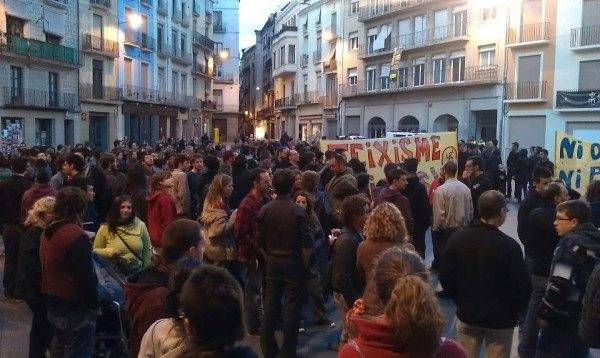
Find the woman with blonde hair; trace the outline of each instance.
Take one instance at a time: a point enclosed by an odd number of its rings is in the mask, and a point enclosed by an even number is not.
[[[379,357],[377,358],[400,357],[422,358],[439,357],[463,358],[467,355],[458,344],[441,336],[444,323],[444,317],[437,300],[428,283],[425,265],[420,257],[416,252],[399,247],[394,247],[387,250],[379,257],[374,268],[373,280],[368,284],[377,295],[378,305],[372,306],[359,299],[346,317],[351,330],[357,335],[343,346],[339,354],[339,358]]]
[[[365,278],[365,282],[369,282],[372,277],[372,269],[378,256],[389,248],[396,246],[404,246],[410,249],[415,249],[408,242],[408,234],[404,219],[399,209],[393,204],[385,202],[379,205],[372,210],[366,221],[364,228],[364,233],[365,241],[360,244],[357,253],[357,265],[360,275]]]
[[[227,268],[237,279],[239,275],[236,267],[237,257],[236,252],[237,252],[232,234],[236,215],[236,211],[230,209],[228,203],[233,191],[233,179],[229,176],[225,174],[216,175],[209,187],[204,203],[200,221],[203,226],[203,235],[206,242],[204,257],[206,262],[219,266]]]
[[[33,315],[32,323],[30,332],[29,349],[29,357],[43,357],[50,344],[52,337],[52,329],[47,317],[47,312],[44,297],[41,291],[41,267],[39,251],[40,245],[40,240],[43,232],[46,228],[54,219],[54,214],[55,198],[50,196],[41,198],[36,201],[28,212],[24,224],[27,228],[21,239],[21,255],[19,259],[19,291],[29,307]]]

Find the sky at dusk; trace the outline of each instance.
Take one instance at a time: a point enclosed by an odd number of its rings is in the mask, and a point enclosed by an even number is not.
[[[245,49],[255,44],[255,37],[254,30],[258,30],[261,29],[271,13],[275,12],[278,8],[285,4],[288,0],[240,0],[240,33],[239,37],[240,43],[240,49]]]

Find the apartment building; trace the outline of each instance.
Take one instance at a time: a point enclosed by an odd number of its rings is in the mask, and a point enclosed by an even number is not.
[[[295,95],[295,101],[297,108],[297,122],[293,132],[298,139],[305,140],[312,140],[320,138],[324,135],[330,138],[335,137],[338,133],[337,117],[338,113],[338,56],[343,54],[343,42],[340,34],[343,15],[341,10],[344,2],[336,1],[318,1],[309,4],[299,11],[298,18],[301,29],[298,35],[298,46],[300,50],[299,69],[296,76],[297,89]]]
[[[271,139],[278,138],[281,134],[281,126],[276,130],[274,104],[275,98],[273,76],[272,78],[273,64],[271,41],[275,34],[275,25],[276,13],[269,15],[269,18],[260,30],[255,31],[256,38],[255,59],[255,81],[256,85],[255,90],[255,110],[256,114],[255,125],[255,136],[258,138],[260,134],[264,132],[264,137]]]
[[[69,0],[35,0],[31,1],[5,0],[0,5],[0,84],[2,92],[0,99],[1,136],[3,141],[19,142],[23,141],[31,145],[39,145],[54,146],[65,143],[71,145],[81,140],[81,135],[78,85],[81,60],[79,48],[78,2]]]
[[[212,15],[212,27],[215,45],[214,70],[214,77],[212,92],[212,98],[216,106],[216,110],[213,114],[210,126],[212,134],[218,128],[220,142],[232,142],[239,131],[239,92],[240,88],[239,69],[240,61],[239,38],[239,0],[214,0]]]
[[[344,134],[357,134],[372,138],[384,136],[386,131],[425,131],[430,132],[457,131],[460,139],[488,140],[496,137],[500,130],[502,111],[502,96],[501,75],[504,32],[498,30],[505,27],[504,10],[500,7],[482,2],[460,0],[378,1],[361,1],[357,10],[354,4],[350,11],[360,24],[357,33],[347,33],[350,49],[358,59],[356,68],[346,68],[347,76],[341,88]]]
[[[556,94],[554,98],[554,110],[546,125],[547,138],[551,138],[553,131],[560,130],[584,139],[597,141],[600,136],[600,122],[598,117],[600,113],[600,0],[574,0],[572,1],[558,1],[556,14],[556,49],[554,79],[554,86]],[[546,142],[546,147],[553,145],[554,141]]]
[[[298,44],[298,37],[297,16],[299,12],[300,4],[298,0],[293,0],[286,4],[282,9],[278,11],[275,19],[274,28],[275,33],[272,38],[271,42],[272,60],[272,71],[274,91],[275,125],[276,136],[280,136],[286,131],[291,137],[297,137],[296,130],[296,77],[298,66],[297,50]]]
[[[505,101],[507,108],[504,148],[509,147],[511,142],[519,142],[522,148],[527,148],[531,146],[543,146],[552,149],[556,127],[551,119],[553,115],[553,101],[555,70],[556,40],[558,35],[563,35],[557,33],[557,0],[524,0],[517,2],[511,2],[507,4],[509,10],[507,35],[506,33],[507,65]],[[570,17],[574,15],[570,13],[565,15]]]
[[[240,79],[240,95],[239,99],[240,107],[240,111],[243,115],[243,121],[240,126],[244,126],[244,131],[255,135],[254,125],[255,126],[254,120],[256,119],[256,72],[256,44],[246,49],[242,49]]]
[[[79,4],[80,46],[82,53],[82,61],[80,71],[79,93],[81,105],[80,140],[88,142],[105,150],[112,148],[111,143],[119,137],[118,126],[119,113],[122,102],[121,90],[117,82],[117,60],[120,53],[117,28],[117,2],[109,0],[81,0]]]

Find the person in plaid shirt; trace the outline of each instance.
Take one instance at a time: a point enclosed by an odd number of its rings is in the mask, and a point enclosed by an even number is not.
[[[266,170],[257,168],[250,172],[250,178],[252,185],[252,189],[248,194],[241,202],[237,211],[234,227],[234,233],[237,246],[239,249],[239,259],[241,263],[242,277],[245,277],[244,299],[245,311],[247,315],[248,332],[252,335],[258,335],[260,328],[260,310],[261,306],[260,295],[262,281],[263,267],[262,259],[260,256],[256,235],[257,225],[257,216],[263,206],[271,200],[272,185],[270,176]]]

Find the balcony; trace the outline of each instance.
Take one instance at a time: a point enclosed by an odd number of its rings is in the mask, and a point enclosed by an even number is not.
[[[359,53],[362,59],[379,57],[393,54],[395,48],[399,48],[404,52],[444,44],[463,42],[467,42],[469,38],[467,31],[468,24],[463,22],[440,27],[432,28],[417,32],[406,34],[396,37],[388,37],[384,42],[382,48],[375,48],[374,44],[364,45],[359,45]]]
[[[302,54],[300,60],[300,66],[303,67],[307,67],[309,62],[309,55],[307,54]]]
[[[337,41],[338,36],[337,31],[337,27],[334,23],[330,26],[325,28],[322,32],[325,40],[331,43]]]
[[[90,5],[101,8],[106,9],[110,9],[111,7],[111,0],[90,0]]]
[[[78,99],[76,94],[72,93],[62,93],[58,92],[52,93],[44,90],[30,89],[22,89],[19,91],[9,87],[4,87],[3,90],[4,108],[38,109],[68,111],[74,111],[78,110]]]
[[[170,47],[165,43],[160,41],[158,42],[157,43],[157,55],[162,58],[169,58],[171,55]]]
[[[166,0],[158,0],[157,5],[157,11],[158,15],[165,17],[168,15]]]
[[[176,62],[182,65],[187,66],[192,65],[193,61],[193,57],[192,53],[184,51],[180,50],[182,49],[177,49],[176,51],[172,51],[171,53],[171,57],[172,61]]]
[[[111,87],[99,85],[91,84],[85,84],[81,83],[80,86],[80,97],[81,101],[102,102],[116,102],[121,100],[122,93],[121,88]]]
[[[192,74],[195,75],[203,76],[211,78],[213,77],[213,74],[209,67],[203,64],[195,63],[194,62],[192,69]]]
[[[533,24],[523,25],[519,28],[509,28],[507,34],[507,42],[506,47],[516,48],[517,47],[524,47],[549,44],[550,40],[550,31],[551,27],[549,22],[542,22]]]
[[[539,82],[531,82],[509,83],[506,84],[505,93],[505,103],[535,103],[546,102],[546,91],[547,81],[541,81]]]
[[[110,40],[104,39],[100,37],[95,36],[88,34],[84,35],[82,49],[83,52],[94,54],[98,54],[110,58],[115,58],[119,57],[119,47],[118,43]]]
[[[222,23],[214,23],[213,26],[213,33],[224,34],[226,31],[226,25]]]
[[[230,84],[235,82],[235,75],[232,73],[217,73],[215,76],[214,81],[217,83],[228,83]]]
[[[64,9],[66,9],[68,5],[68,0],[45,0],[45,2],[53,6],[58,7]]]
[[[196,45],[203,47],[207,50],[212,52],[214,48],[214,41],[202,34],[194,31],[193,36],[193,44]]]
[[[0,53],[4,53],[15,56],[22,59],[28,59],[34,61],[41,61],[52,64],[61,65],[65,65],[71,67],[78,67],[80,64],[80,56],[78,51],[72,48],[46,42],[3,33],[0,32]]]
[[[338,94],[336,93],[334,94],[327,94],[321,98],[321,102],[320,102],[323,106],[324,109],[333,109],[338,107],[339,105]]]
[[[556,98],[556,110],[565,112],[570,111],[600,111],[600,89],[595,90],[586,90],[564,91],[557,91]]]
[[[141,4],[151,8],[153,5],[153,4],[152,0],[140,0],[140,2]]]
[[[216,104],[211,100],[200,100],[200,107],[202,110],[209,111],[216,111]]]
[[[283,110],[286,109],[292,109],[296,107],[296,105],[294,97],[283,97],[285,98],[276,99],[275,102],[275,109]]]
[[[406,10],[414,10],[430,3],[438,2],[441,0],[388,0],[379,2],[375,5],[367,6],[362,6],[360,10],[358,20],[362,22],[367,22],[376,20],[389,15],[394,15]]]
[[[126,85],[123,94],[123,99],[128,101],[157,104],[167,105],[184,108],[196,108],[201,106],[201,101],[197,98],[192,96],[164,91],[155,90],[147,88]]]
[[[439,88],[448,88],[492,84],[498,83],[498,67],[495,65],[491,66],[486,66],[468,67],[462,71],[454,71],[449,68],[434,74],[429,71],[420,75],[400,71],[395,82],[388,81],[383,84],[380,78],[372,83],[360,82],[353,85],[349,84],[341,85],[341,96],[347,97],[385,93],[393,93],[420,90],[429,90]]]
[[[281,77],[286,76],[293,75],[296,73],[297,69],[297,64],[295,63],[285,63],[273,69],[272,75],[274,78],[277,77]]]
[[[320,103],[321,99],[321,96],[319,96],[319,92],[315,91],[310,92],[298,93],[295,96],[294,102],[298,105],[305,105],[316,104]]]
[[[321,62],[322,54],[323,53],[319,50],[313,52],[313,62],[316,64]]]
[[[142,51],[155,51],[156,45],[156,39],[152,38],[146,33],[135,31],[130,29],[126,29],[125,34],[124,45],[139,47]]]
[[[296,35],[298,28],[294,26],[283,25],[281,29],[273,36],[272,41],[274,44],[278,40],[280,36],[290,35],[291,36],[296,36]]]
[[[180,23],[182,19],[182,13],[180,9],[173,8],[172,17],[171,15],[172,22],[176,23]]]
[[[323,72],[324,74],[337,73],[337,70],[338,66],[335,56],[328,61],[325,61],[323,64]]]
[[[148,34],[144,33],[140,33],[140,48],[144,51],[154,51],[156,47],[156,40],[152,37],[148,36]]]
[[[595,26],[591,26],[580,28],[576,28],[571,30],[571,34],[570,47],[572,51],[582,51],[596,49],[600,49],[600,24]]]
[[[274,108],[272,105],[263,108],[257,113],[257,117],[262,118],[266,118],[270,117],[274,115]]]

